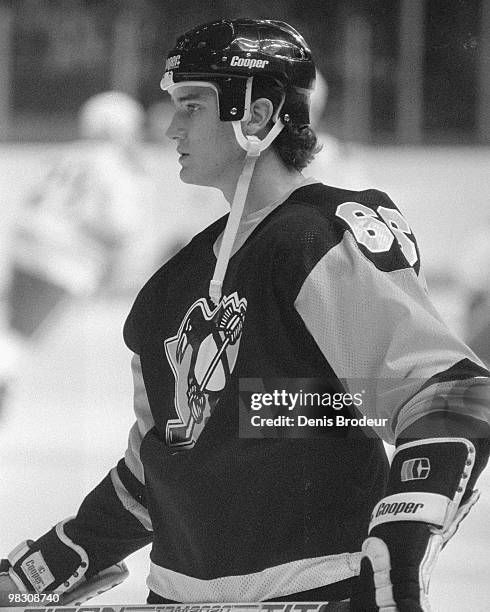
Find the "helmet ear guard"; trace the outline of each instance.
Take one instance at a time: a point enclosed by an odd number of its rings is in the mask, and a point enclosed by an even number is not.
[[[251,115],[252,95],[253,77],[249,77],[247,80],[244,98],[244,109],[242,119],[233,121],[232,124],[238,144],[247,152],[247,156],[258,157],[262,151],[269,147],[270,145],[284,127],[283,123],[279,117],[279,113],[284,101],[284,97],[279,106],[274,113],[272,117],[274,125],[265,138],[261,140],[254,136],[248,136],[243,133],[241,122],[248,120]]]
[[[253,77],[245,78],[225,78],[219,80],[219,87],[221,91],[219,110],[221,121],[233,121],[248,120],[250,113],[251,97],[251,93]]]

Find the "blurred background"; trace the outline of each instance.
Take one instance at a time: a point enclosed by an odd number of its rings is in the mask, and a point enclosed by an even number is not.
[[[131,303],[144,280],[198,231],[228,210],[218,191],[180,184],[175,146],[163,136],[172,111],[159,86],[166,55],[178,35],[196,24],[222,17],[247,17],[285,20],[302,32],[312,49],[319,72],[313,119],[325,148],[305,173],[333,185],[357,189],[373,187],[386,191],[404,213],[418,239],[431,297],[450,328],[465,339],[482,359],[490,362],[490,0],[215,0],[0,0],[0,481],[0,553],[5,554],[22,539],[37,537],[60,519],[74,513],[84,496],[122,455],[132,420],[129,357],[120,332]],[[487,610],[490,599],[488,545],[489,477],[482,478],[483,498],[442,557],[432,582],[434,611]],[[109,603],[143,603],[148,550],[143,550],[130,559],[132,577],[118,589],[97,599]]]

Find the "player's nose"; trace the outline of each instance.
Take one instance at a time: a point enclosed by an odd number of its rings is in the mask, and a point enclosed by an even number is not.
[[[185,137],[185,129],[182,121],[179,117],[179,113],[174,113],[173,117],[165,133],[166,136],[171,139],[181,139]]]

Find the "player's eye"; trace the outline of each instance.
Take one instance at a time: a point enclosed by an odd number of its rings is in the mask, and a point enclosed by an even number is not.
[[[192,115],[196,113],[201,108],[200,105],[191,103],[185,103],[184,105],[184,109],[188,114]]]

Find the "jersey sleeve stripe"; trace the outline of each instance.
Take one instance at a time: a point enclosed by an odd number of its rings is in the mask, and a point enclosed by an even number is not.
[[[433,384],[417,393],[402,409],[398,415],[395,431],[396,437],[400,436],[401,432],[426,415],[437,411],[462,415],[472,417],[490,425],[490,416],[488,408],[490,396],[490,379],[486,377],[447,381]]]
[[[143,505],[132,495],[128,491],[121,480],[118,472],[119,464],[117,468],[113,468],[110,473],[111,480],[115,491],[123,507],[137,519],[146,530],[152,531],[153,529],[149,514],[145,506]]]
[[[134,476],[127,466],[124,459],[121,459],[116,466],[116,471],[119,479],[127,491],[137,502],[145,507],[147,507],[145,486]]]
[[[151,412],[146,392],[146,389],[143,377],[141,363],[139,355],[135,354],[132,356],[131,366],[133,378],[134,392],[133,398],[134,402],[134,409],[141,435],[144,436],[146,432],[154,426],[154,421]]]
[[[142,373],[141,363],[139,355],[134,354],[132,360],[131,365],[133,377],[134,393],[134,410],[136,417],[136,421],[129,433],[128,446],[125,455],[126,464],[134,475],[140,482],[144,483],[144,472],[139,453],[142,441],[147,432],[154,426],[154,421],[151,412]]]
[[[345,381],[349,390],[361,379],[366,392],[361,410],[368,418],[388,418],[389,427],[382,428],[378,433],[388,443],[394,443],[394,428],[397,414],[428,380],[466,358],[479,365],[479,360],[465,344],[452,335],[438,314],[413,269],[409,268],[386,272],[380,270],[363,255],[351,234],[346,231],[340,243],[328,251],[307,276],[295,301],[296,310],[337,376]]]
[[[130,430],[128,440],[128,446],[125,453],[125,461],[127,466],[135,478],[144,484],[144,469],[139,455],[142,439],[138,423],[134,423]]]

